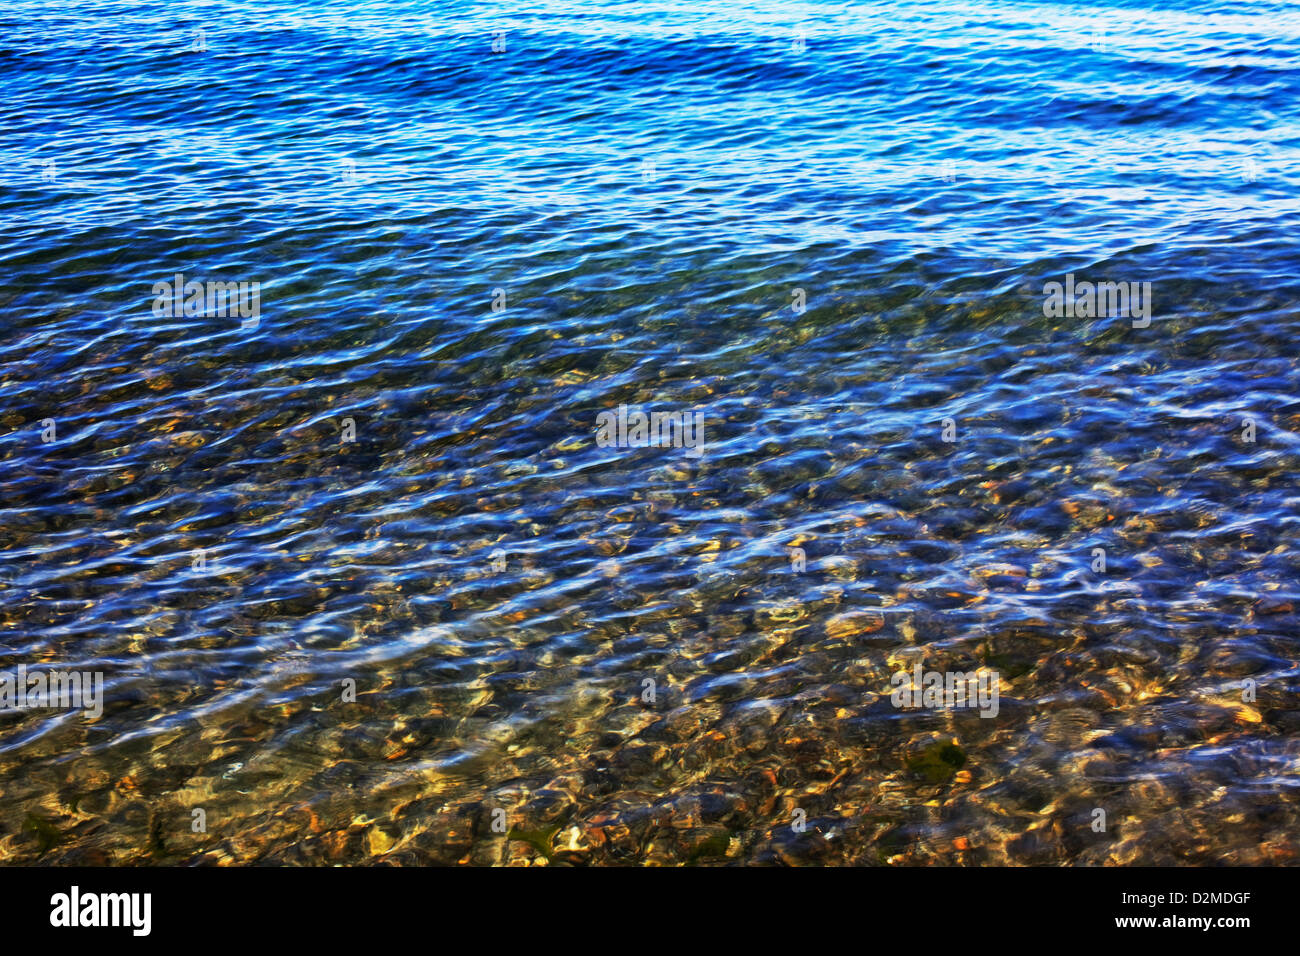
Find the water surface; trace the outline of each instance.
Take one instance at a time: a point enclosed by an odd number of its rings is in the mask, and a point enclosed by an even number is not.
[[[0,666],[102,671],[105,711],[0,713],[0,859],[12,864],[450,863],[1249,864],[1292,862],[1296,854],[1300,408],[1298,392],[1300,5],[1293,3],[654,3],[229,2],[38,4],[19,0],[0,12]],[[918,661],[934,672],[996,670],[999,714],[895,708],[889,680]],[[602,447],[596,419],[619,406],[704,415],[705,450]],[[257,327],[223,315],[155,315],[153,286],[175,276],[261,282]],[[1151,318],[1044,315],[1044,284],[1076,280],[1151,284]]]

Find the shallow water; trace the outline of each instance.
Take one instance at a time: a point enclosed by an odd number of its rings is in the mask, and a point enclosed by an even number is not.
[[[0,14],[0,586],[1,670],[62,668],[104,674],[104,711],[0,712],[0,860],[10,863],[1292,863],[1296,855],[1300,406],[1298,390],[1300,3],[1110,3],[547,3],[215,3],[10,5]],[[999,713],[894,707],[890,678],[920,660],[925,670],[998,673]],[[255,328],[236,315],[155,315],[155,284],[175,275],[262,283]],[[703,415],[703,451],[598,442],[598,415],[620,407]],[[1045,315],[1045,283],[1151,282],[1149,325],[1138,316]]]

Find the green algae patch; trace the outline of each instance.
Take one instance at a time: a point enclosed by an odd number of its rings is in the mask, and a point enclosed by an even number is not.
[[[555,851],[552,846],[554,838],[562,828],[559,824],[547,829],[528,830],[512,827],[506,834],[507,840],[516,840],[524,842],[531,846],[549,862],[554,862]]]
[[[34,813],[28,813],[22,826],[22,830],[34,833],[36,837],[38,848],[38,859],[43,856],[61,840],[61,834],[58,828],[50,821]]]
[[[935,784],[947,782],[965,765],[967,759],[963,750],[953,742],[932,744],[907,760],[906,766],[909,771],[925,779],[928,783]]]

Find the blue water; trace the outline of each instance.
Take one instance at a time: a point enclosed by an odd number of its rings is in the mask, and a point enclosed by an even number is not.
[[[0,712],[0,861],[66,863],[1268,863],[1295,861],[1297,808],[1300,336],[1300,3],[546,3],[208,3],[8,3],[0,13],[0,664],[103,672],[104,712]],[[890,678],[919,660],[936,672],[997,670],[999,715],[893,707]],[[702,448],[612,446],[598,439],[598,415],[620,407],[703,416]],[[256,314],[157,309],[156,283],[183,280],[259,283]],[[1050,310],[1049,282],[1150,284],[1144,314]]]

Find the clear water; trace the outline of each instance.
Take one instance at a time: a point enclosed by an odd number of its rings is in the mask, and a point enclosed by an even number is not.
[[[104,710],[0,712],[0,860],[10,863],[1275,863],[1296,858],[1297,653],[1300,271],[1300,3],[535,3],[81,3],[70,9],[13,0],[0,12],[0,667],[102,672]],[[890,677],[919,659],[927,670],[999,673],[999,714],[894,707]],[[703,415],[704,452],[599,443],[597,417],[620,406]],[[155,284],[175,276],[261,283],[257,326],[217,314],[155,314]],[[1150,324],[1125,315],[1046,315],[1044,287],[1074,280],[1150,284]]]

